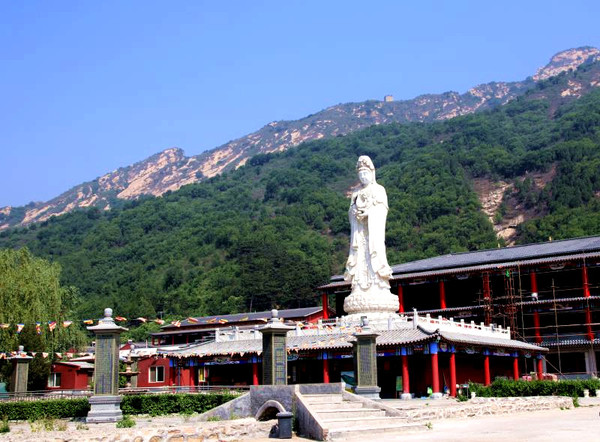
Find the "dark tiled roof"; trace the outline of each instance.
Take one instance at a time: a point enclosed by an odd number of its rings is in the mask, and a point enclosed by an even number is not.
[[[518,264],[553,263],[563,258],[578,259],[583,259],[591,255],[595,257],[600,256],[600,237],[591,237],[563,240],[470,252],[448,254],[405,263],[392,266],[393,274],[392,279],[416,278],[434,274],[445,274],[481,270],[514,266]],[[339,289],[349,286],[348,282],[344,280],[342,275],[334,275],[330,283],[319,288],[322,289]]]
[[[546,349],[535,345],[520,341],[450,332],[429,332],[419,327],[385,331],[378,331],[377,346],[415,344],[434,340],[437,337],[453,343],[534,351],[546,351]],[[184,357],[241,354],[260,354],[262,350],[262,339],[257,339],[248,340],[224,341],[220,342],[212,341],[203,344],[187,346],[179,350],[158,351],[162,354],[177,357]],[[348,349],[352,347],[351,341],[355,339],[353,335],[354,329],[350,328],[344,333],[324,333],[320,335],[296,336],[290,333],[287,340],[288,350],[296,351],[322,349]]]
[[[600,237],[581,238],[502,248],[470,252],[443,255],[431,258],[396,265],[392,267],[394,274],[412,273],[440,269],[471,266],[516,261],[555,256],[596,252],[600,252]]]
[[[217,315],[201,317],[195,317],[197,322],[191,322],[186,319],[181,321],[181,327],[176,327],[170,323],[161,328],[166,331],[179,330],[184,327],[204,325],[217,325],[225,323],[238,323],[260,321],[271,318],[271,310],[262,312],[244,313],[221,315]],[[304,318],[323,311],[321,306],[316,306],[312,307],[308,307],[293,309],[278,310],[278,317],[283,319],[300,318]]]

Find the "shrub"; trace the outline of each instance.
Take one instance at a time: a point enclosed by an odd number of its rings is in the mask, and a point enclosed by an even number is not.
[[[237,397],[236,395],[226,394],[164,394],[136,395],[124,396],[121,405],[122,413],[131,415],[140,414],[148,414],[152,416],[181,413],[202,413],[216,407]]]
[[[478,397],[511,397],[534,396],[547,396],[554,395],[561,396],[578,397],[583,396],[583,390],[587,389],[592,391],[600,388],[600,379],[552,381],[547,381],[541,380],[533,381],[497,379],[490,386],[486,387],[480,384],[470,383],[469,388],[471,392],[475,392]]]
[[[7,420],[2,420],[0,423],[0,433],[6,433],[10,432],[10,428]]]
[[[7,420],[27,420],[34,421],[46,418],[62,418],[85,417],[90,409],[89,403],[87,398],[79,399],[59,399],[16,402],[0,402],[0,416],[5,416]]]
[[[123,419],[117,422],[116,424],[116,428],[130,428],[135,426],[136,422],[128,415],[124,415]]]

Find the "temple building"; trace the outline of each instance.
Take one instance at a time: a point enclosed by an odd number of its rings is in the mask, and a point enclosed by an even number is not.
[[[410,315],[413,308],[421,314],[444,317],[459,321],[501,325],[505,329],[510,328],[512,338],[550,349],[543,361],[543,372],[556,374],[561,378],[589,377],[598,375],[600,335],[600,237],[588,237],[504,248],[444,255],[393,266],[391,280],[392,292],[399,296],[399,313]],[[324,306],[332,306],[338,315],[343,313],[344,298],[350,294],[350,285],[340,276],[334,276],[330,283],[319,288]],[[524,373],[535,371],[536,364],[533,359],[523,358],[518,369]]]

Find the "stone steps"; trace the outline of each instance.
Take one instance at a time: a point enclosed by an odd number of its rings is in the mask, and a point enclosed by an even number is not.
[[[333,405],[337,409],[350,409],[363,408],[363,404],[359,402],[355,402],[345,401],[346,402],[333,403],[335,404],[327,403],[311,403],[310,405],[313,410],[321,411],[322,410],[331,410]]]
[[[391,433],[397,433],[408,430],[413,430],[427,429],[423,423],[408,423],[406,418],[394,416],[386,416],[386,411],[376,407],[376,402],[351,401],[346,399],[340,394],[314,394],[312,395],[303,395],[313,412],[319,419],[327,431],[327,439],[342,440],[357,438],[370,438],[374,435],[380,436]]]
[[[334,408],[329,410],[322,410],[318,412],[319,416],[324,419],[338,418],[359,419],[370,417],[376,417],[385,416],[385,411],[377,409],[371,408],[358,408],[338,409]]]

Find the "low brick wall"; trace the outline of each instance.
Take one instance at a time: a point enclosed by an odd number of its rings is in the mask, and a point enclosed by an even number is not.
[[[487,415],[494,415],[553,409],[561,408],[568,409],[573,408],[573,402],[572,398],[559,396],[541,396],[537,397],[519,397],[497,398],[475,398],[463,403],[456,405],[441,407],[425,407],[414,409],[405,409],[406,417],[414,421],[435,420],[449,418],[466,418]]]

